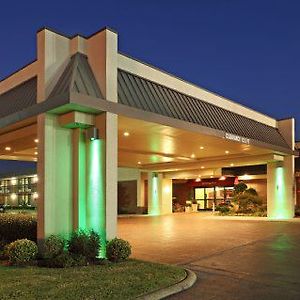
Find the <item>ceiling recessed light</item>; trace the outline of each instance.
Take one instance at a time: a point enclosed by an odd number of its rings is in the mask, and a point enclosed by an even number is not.
[[[229,154],[229,151],[227,150],[226,149],[225,154]]]
[[[138,160],[138,164],[141,164],[140,160],[139,162]]]
[[[213,178],[213,176],[210,176],[210,178]]]
[[[201,169],[204,169],[204,166],[201,166]]]
[[[126,137],[128,137],[130,135],[129,132],[127,132],[127,131],[122,134]]]
[[[195,154],[193,152],[191,155],[191,158],[195,158]]]
[[[6,147],[5,148],[6,151],[11,151],[11,147],[8,146]]]
[[[200,146],[200,149],[203,150],[205,148],[202,146]]]
[[[230,166],[234,166],[234,163],[231,163]]]
[[[35,155],[39,154],[37,153],[39,152],[34,152]]]
[[[34,142],[37,143],[40,141],[38,139],[34,139]]]

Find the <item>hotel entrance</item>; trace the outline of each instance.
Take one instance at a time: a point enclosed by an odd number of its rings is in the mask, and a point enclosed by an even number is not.
[[[223,176],[219,178],[212,178],[193,181],[191,183],[193,190],[193,194],[194,198],[197,202],[198,206],[198,210],[212,210],[218,205],[227,201],[231,200],[233,196],[234,186],[237,182],[237,177],[227,177]]]
[[[213,207],[225,202],[231,200],[233,193],[233,187],[219,187],[215,186],[217,187],[199,188],[194,188],[194,198],[197,202],[198,206],[198,210],[213,210]]]

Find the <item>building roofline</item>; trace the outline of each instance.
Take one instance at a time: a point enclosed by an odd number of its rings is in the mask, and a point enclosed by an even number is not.
[[[113,32],[117,34],[118,32],[114,29],[110,27],[106,26],[105,26],[101,28],[95,32],[89,35],[85,35],[80,33],[76,33],[71,35],[69,35],[65,33],[47,26],[44,26],[37,30],[37,34],[38,33],[44,30],[47,30],[62,36],[67,38],[71,39],[77,36],[79,36],[83,38],[88,39],[92,37],[105,30],[108,30]]]
[[[0,83],[5,81],[7,79],[19,72],[21,71],[32,64],[38,61],[36,60],[38,59],[35,59],[33,60],[21,67],[16,70],[12,73],[8,75],[1,79],[0,78]]]
[[[136,58],[128,54],[118,51],[118,54],[122,55],[128,58],[145,65],[158,71],[177,79],[183,82],[184,83],[189,84],[195,87],[203,90],[214,95],[232,103],[239,105],[242,107],[252,111],[268,118],[278,121],[279,120],[267,114],[259,112],[260,111],[255,110],[255,109],[240,103],[233,100],[201,86],[197,84],[184,79],[165,70],[146,62]]]

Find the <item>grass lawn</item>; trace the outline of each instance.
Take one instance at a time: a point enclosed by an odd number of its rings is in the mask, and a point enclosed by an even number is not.
[[[152,263],[134,260],[129,260],[122,263],[62,269],[53,269],[34,267],[10,267],[0,266],[0,299],[73,299],[132,299],[143,294],[165,287],[169,286],[185,278],[185,271],[179,267]]]

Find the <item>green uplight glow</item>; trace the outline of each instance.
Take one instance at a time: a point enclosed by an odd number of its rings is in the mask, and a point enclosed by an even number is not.
[[[88,175],[87,180],[87,221],[88,229],[92,229],[100,235],[101,243],[102,246],[101,249],[100,257],[105,257],[106,253],[105,254],[106,235],[105,212],[105,190],[104,169],[105,171],[104,162],[104,149],[104,140],[94,140],[89,143]]]
[[[273,218],[276,219],[286,219],[290,217],[289,212],[289,208],[287,207],[287,203],[285,187],[284,182],[284,169],[281,167],[277,167],[275,171],[275,177],[276,189],[274,203],[274,207]]]
[[[151,206],[151,210],[150,214],[153,215],[159,215],[160,213],[159,203],[158,186],[158,178],[156,173],[152,178],[152,185],[151,202],[152,200]]]
[[[80,133],[79,143],[78,164],[79,168],[78,173],[78,206],[78,225],[79,229],[86,229],[87,225],[86,222],[86,150],[85,137],[82,131]]]

